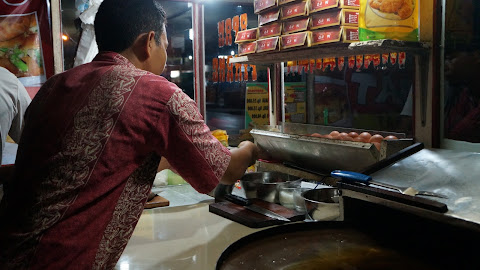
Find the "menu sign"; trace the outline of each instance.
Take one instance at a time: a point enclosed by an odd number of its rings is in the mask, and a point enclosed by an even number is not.
[[[265,38],[275,36],[280,36],[282,32],[282,24],[280,23],[273,23],[271,24],[259,27],[259,38]]]
[[[255,0],[254,3],[254,13],[258,14],[258,13],[269,8],[277,6],[277,0]]]
[[[317,30],[312,32],[312,45],[316,45],[334,42],[337,42],[341,40],[342,29],[339,26],[338,28],[330,29],[325,29]]]
[[[359,40],[359,28],[357,27],[343,27],[343,42],[347,42],[351,43],[352,42],[358,42]]]
[[[327,27],[331,26],[338,25],[341,23],[341,10],[334,10],[329,12],[313,14],[312,16],[311,25],[311,30]]]
[[[269,104],[268,83],[248,83],[246,88],[246,100],[245,104],[246,108],[245,123],[245,127],[248,128],[251,122],[257,125],[269,125]]]
[[[311,8],[310,12],[315,12],[327,9],[334,8],[335,8],[339,6],[339,0],[311,0]]]
[[[263,26],[264,25],[278,20],[280,16],[280,11],[279,9],[264,13],[258,15],[259,25],[259,26]]]
[[[238,32],[235,41],[235,43],[240,43],[254,41],[257,39],[257,28],[252,28],[254,29],[249,29],[247,30]]]
[[[351,10],[345,9],[343,10],[342,11],[342,25],[345,25],[358,26],[359,20],[359,11],[357,10]]]
[[[282,18],[283,19],[287,19],[296,17],[301,16],[308,16],[309,14],[308,2],[300,2],[298,3],[293,4],[285,6],[284,5],[281,9],[282,13],[281,12]]]
[[[284,84],[285,92],[285,121],[288,122],[301,123],[305,123],[306,119],[306,87],[305,83],[292,82],[288,84],[288,82]],[[309,60],[306,60],[307,64],[309,63]]]
[[[360,7],[360,0],[341,0],[340,3],[340,7],[342,8],[346,8],[359,9]],[[380,0],[379,2],[381,2]]]
[[[305,46],[306,47],[310,47],[311,43],[311,32],[307,31],[303,32],[287,35],[282,36],[282,41],[281,46],[282,44],[282,49],[286,49]]]
[[[256,42],[253,42],[249,43],[243,43],[239,44],[238,49],[238,54],[240,55],[244,55],[254,53],[256,52]]]
[[[257,53],[263,52],[274,51],[279,49],[279,38],[278,36],[276,37],[269,38],[265,39],[262,39],[257,41]]]
[[[288,34],[296,32],[305,31],[307,30],[310,18],[309,20],[308,16],[307,18],[299,19],[300,20],[288,21],[283,23],[283,30],[285,34]]]

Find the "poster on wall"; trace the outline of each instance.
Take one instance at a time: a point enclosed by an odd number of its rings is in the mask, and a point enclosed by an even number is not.
[[[47,0],[0,0],[0,65],[16,75],[25,86],[40,86],[48,78],[53,75],[53,53],[52,38],[48,16]]]
[[[304,82],[293,82],[289,83],[285,83],[285,122],[302,123],[306,123],[306,86]]]
[[[255,125],[269,125],[269,111],[268,88],[268,83],[247,83],[246,89],[246,100],[245,107],[246,105],[245,120],[245,129],[251,128]]]

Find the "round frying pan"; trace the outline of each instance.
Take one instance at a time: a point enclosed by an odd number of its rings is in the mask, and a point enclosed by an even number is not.
[[[314,269],[318,270],[329,269],[367,269],[371,270],[380,269],[400,269],[404,270],[423,269],[442,269],[439,266],[425,260],[397,250],[382,241],[368,233],[356,229],[344,222],[324,222],[318,223],[312,222],[310,223],[301,223],[279,226],[257,232],[242,238],[228,247],[219,258],[216,266],[217,270],[251,269],[274,270],[305,270]]]

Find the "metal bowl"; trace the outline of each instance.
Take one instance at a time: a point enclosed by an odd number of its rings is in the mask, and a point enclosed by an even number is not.
[[[275,203],[279,203],[279,191],[277,187],[278,184],[288,182],[294,181],[298,181],[301,179],[298,177],[278,172],[255,172],[253,173],[247,173],[240,179],[240,183],[245,193],[246,198],[258,198],[266,201]]]
[[[331,221],[336,220],[340,217],[339,194],[339,190],[335,188],[322,188],[320,189],[314,189],[306,191],[302,193],[302,197],[304,198],[306,211],[306,219],[317,221]]]

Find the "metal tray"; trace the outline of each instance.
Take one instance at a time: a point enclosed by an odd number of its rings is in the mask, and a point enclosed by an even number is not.
[[[305,136],[307,134],[317,133],[326,134],[334,130],[341,132],[360,132],[367,131],[371,133],[383,135],[394,135],[401,139],[406,137],[401,133],[387,132],[367,130],[349,129],[337,127],[286,123],[283,127],[279,126],[265,126],[257,127],[250,132],[256,143],[270,154],[273,160],[277,161],[290,163],[302,168],[318,171],[327,175],[332,171],[339,169],[360,172],[386,157],[386,146],[382,145],[381,152],[371,143],[335,140],[330,139]],[[409,139],[404,145],[408,146],[412,144],[413,140]],[[385,153],[382,156],[382,149]]]

